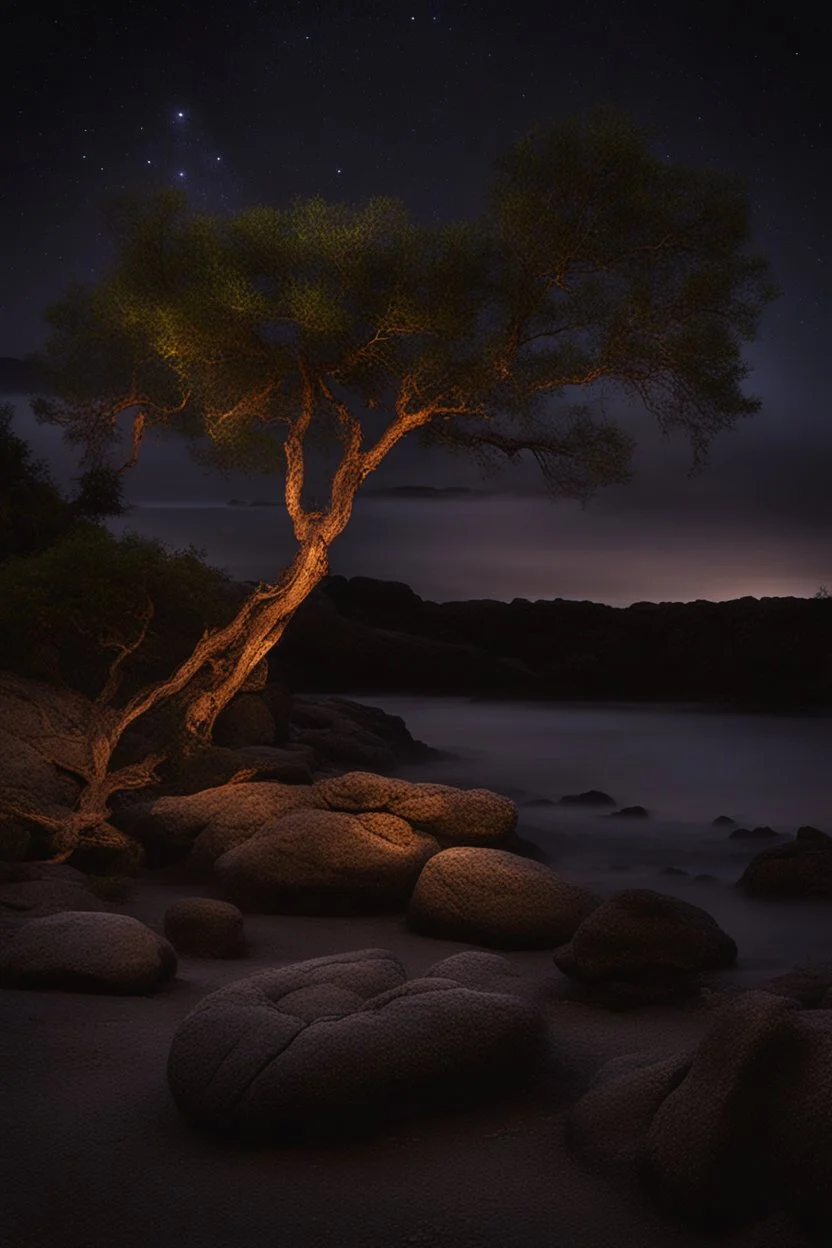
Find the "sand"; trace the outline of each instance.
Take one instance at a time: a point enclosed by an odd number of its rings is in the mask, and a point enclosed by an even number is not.
[[[178,1244],[212,1248],[637,1248],[691,1248],[719,1243],[738,1248],[804,1248],[811,1243],[788,1217],[773,1218],[719,1239],[680,1226],[658,1213],[633,1183],[599,1177],[582,1169],[564,1150],[564,1113],[607,1057],[639,1050],[673,1052],[701,1038],[722,1005],[717,995],[695,1006],[643,1008],[620,1014],[556,998],[561,978],[548,951],[507,954],[524,975],[551,983],[552,1073],[542,1088],[499,1104],[403,1123],[374,1140],[339,1148],[244,1150],[193,1130],[180,1118],[166,1086],[165,1066],[170,1040],[181,1019],[205,993],[254,971],[340,951],[377,948],[393,950],[414,977],[440,958],[472,946],[411,935],[398,917],[352,919],[251,915],[245,920],[250,949],[245,959],[215,962],[183,956],[171,987],[151,996],[131,998],[49,991],[0,991],[3,1104],[3,1248],[158,1248]],[[140,918],[158,930],[169,902],[202,891],[167,874],[145,874],[131,899],[108,908]]]

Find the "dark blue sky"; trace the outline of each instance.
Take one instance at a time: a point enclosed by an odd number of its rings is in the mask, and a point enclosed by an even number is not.
[[[607,100],[659,129],[655,148],[669,159],[740,172],[754,208],[755,248],[767,252],[784,295],[765,313],[746,388],[764,399],[763,411],[714,441],[707,471],[689,481],[687,444],[662,438],[640,413],[618,409],[641,438],[635,483],[600,492],[587,508],[536,501],[534,473],[521,469],[488,486],[507,495],[466,501],[366,500],[332,554],[335,570],[401,577],[428,597],[584,597],[609,602],[811,592],[832,579],[832,436],[828,414],[830,382],[830,91],[823,10],[811,4],[597,1],[593,5],[460,3],[310,4],[149,2],[119,10],[65,3],[12,2],[6,11],[3,156],[7,192],[0,206],[0,356],[20,356],[42,344],[42,309],[74,280],[94,280],[108,258],[98,216],[101,197],[114,190],[175,182],[186,185],[196,205],[218,209],[315,193],[356,202],[382,193],[401,197],[422,220],[476,213],[493,158],[533,124]],[[133,512],[129,524],[162,532],[177,546],[193,539],[241,575],[268,575],[276,553],[271,534],[279,518],[272,510],[232,521],[227,512],[188,510]],[[275,483],[206,477],[172,440],[149,444],[128,490],[135,502],[263,497]],[[479,484],[460,461],[422,456],[404,444],[373,483]],[[36,426],[19,402],[17,424],[65,483],[76,469],[55,430]]]

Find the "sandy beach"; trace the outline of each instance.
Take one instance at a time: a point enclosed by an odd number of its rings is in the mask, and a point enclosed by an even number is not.
[[[135,1248],[179,1244],[221,1248],[433,1248],[554,1248],[704,1246],[715,1238],[680,1226],[658,1213],[634,1183],[592,1175],[570,1158],[563,1141],[564,1115],[605,1059],[637,1050],[671,1054],[699,1040],[722,1007],[719,993],[687,1007],[650,1006],[619,1013],[557,998],[564,981],[547,950],[506,955],[525,976],[548,987],[551,1069],[539,1087],[496,1104],[408,1121],[372,1140],[343,1147],[244,1149],[191,1129],[176,1110],[164,1078],[168,1049],[177,1024],[205,993],[259,970],[341,951],[380,948],[395,952],[413,978],[440,958],[472,946],[411,934],[400,917],[335,918],[247,915],[248,956],[238,960],[215,961],[182,956],[176,977],[167,988],[143,998],[20,989],[0,992],[2,1063],[6,1112],[3,1175],[6,1248]],[[177,898],[205,892],[170,871],[143,874],[129,900],[107,908],[136,917],[160,932],[165,908]],[[811,1243],[790,1219],[777,1216],[717,1240],[741,1248],[800,1248]]]

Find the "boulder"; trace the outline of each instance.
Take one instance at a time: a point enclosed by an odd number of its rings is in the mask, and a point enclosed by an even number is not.
[[[0,951],[0,985],[7,988],[53,988],[127,994],[144,994],[160,986],[175,974],[177,963],[176,955],[170,943],[138,920],[127,915],[71,911],[33,918],[15,932]]]
[[[785,997],[794,1001],[806,1010],[821,1007],[827,994],[832,986],[832,963],[824,962],[808,962],[803,965],[794,968],[790,971],[756,985],[757,990]]]
[[[562,796],[557,804],[580,806],[613,806],[617,804],[614,798],[600,790],[590,790],[579,794]]]
[[[307,961],[249,976],[208,995],[184,1018],[172,1040],[167,1067],[168,1084],[180,1112],[196,1125],[245,1139],[290,1142],[355,1137],[377,1129],[410,1109],[427,1110],[489,1098],[525,1080],[540,1068],[545,1052],[545,1025],[540,1007],[512,993],[468,987],[444,973],[407,981],[402,963],[387,950],[365,949]]]
[[[794,1002],[765,992],[749,991],[730,1001],[702,1040],[686,1078],[661,1102],[647,1134],[642,1175],[653,1196],[667,1212],[681,1220],[717,1229],[735,1228],[782,1205],[783,1181],[778,1175],[779,1149],[772,1137],[770,1105],[773,1084],[780,1081],[779,1059],[783,1057],[783,1046],[778,1039],[779,1025],[785,1014],[797,1008]]]
[[[773,1079],[766,1080],[767,1070],[758,1080],[758,1095],[768,1107],[768,1128],[764,1137],[768,1149],[769,1171],[779,1189],[784,1189],[784,1205],[818,1236],[820,1243],[829,1243],[832,1236],[832,1195],[829,1190],[832,1166],[832,1012],[825,1010],[787,1012],[782,1016],[772,1046]]]
[[[383,812],[369,812],[356,815],[326,810],[299,810],[268,823],[249,839],[216,858],[214,872],[227,895],[245,910],[273,913],[342,914],[404,910],[422,866],[440,847],[434,839],[416,831],[404,820]]]
[[[465,941],[505,949],[554,947],[569,939],[583,919],[602,903],[599,897],[568,881],[547,866],[499,849],[468,846],[447,848],[431,857],[422,868],[408,906],[407,923],[415,931],[432,937]]]
[[[241,956],[245,945],[242,913],[236,906],[221,900],[203,897],[182,898],[171,904],[164,913],[163,926],[165,935],[178,953],[210,958],[225,958]]]
[[[605,1063],[597,1073],[589,1089],[570,1109],[565,1123],[565,1139],[570,1152],[587,1167],[599,1173],[610,1175],[624,1171],[635,1172],[642,1155],[651,1123],[660,1105],[688,1074],[696,1052],[695,1047],[669,1056],[652,1052],[622,1055]]]
[[[832,837],[810,826],[798,829],[794,840],[760,852],[749,863],[735,886],[750,897],[775,899],[779,898],[832,899]]]
[[[384,811],[404,819],[415,828],[440,840],[460,845],[493,845],[516,830],[517,808],[514,802],[500,794],[482,789],[460,789],[440,784],[418,783],[356,771],[318,781],[313,787],[317,797],[327,809],[354,813],[364,811]]]
[[[284,685],[275,681],[269,681],[260,692],[260,696],[271,713],[274,726],[274,745],[282,745],[288,742],[290,738],[290,731],[289,727],[293,708],[293,698],[289,689]]]
[[[275,723],[271,712],[265,700],[258,693],[240,693],[221,711],[216,720],[212,736],[215,745],[235,750],[245,746],[273,746],[275,742]]]
[[[223,824],[251,834],[272,818],[302,806],[315,806],[321,804],[312,787],[287,785],[272,781],[250,781],[245,783],[227,784],[205,789],[192,794],[164,796],[135,804],[119,813],[120,824],[125,830],[142,839],[158,839],[191,846],[200,833],[211,825]]]
[[[733,965],[737,956],[737,945],[706,911],[687,902],[647,889],[623,890],[605,901],[583,920],[570,941],[554,952],[555,965],[570,978],[589,981],[622,980],[649,982]]]
[[[649,816],[647,809],[640,805],[631,805],[609,813],[607,817],[630,818],[645,818]]]
[[[752,829],[740,828],[735,828],[729,835],[729,839],[767,839],[776,838],[781,835],[768,826],[759,826]]]
[[[92,893],[86,885],[70,879],[50,878],[33,878],[27,880],[0,883],[0,913],[20,913],[32,917],[54,914],[69,911],[81,911],[98,912],[107,910],[105,904]]]
[[[734,825],[736,821],[731,817],[723,814],[724,815],[717,816],[712,822],[712,826],[730,826]]]

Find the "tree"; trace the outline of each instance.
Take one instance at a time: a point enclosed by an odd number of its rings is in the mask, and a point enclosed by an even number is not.
[[[774,297],[765,258],[748,254],[749,216],[741,184],[724,174],[689,169],[655,158],[637,125],[605,111],[536,129],[498,162],[482,215],[475,220],[428,227],[417,225],[398,201],[378,198],[361,207],[298,199],[285,209],[255,207],[227,218],[193,214],[178,193],[114,204],[108,218],[116,249],[112,269],[96,287],[74,287],[49,313],[52,335],[39,359],[54,395],[32,403],[40,418],[62,425],[89,467],[108,463],[122,414],[132,414],[132,464],[148,425],[186,436],[196,459],[211,468],[285,472],[284,498],[298,544],[293,562],[272,583],[260,583],[227,626],[206,630],[193,653],[168,679],[147,688],[130,714],[193,687],[184,723],[194,747],[209,741],[215,717],[280,638],[296,609],[327,572],[328,549],[347,524],[359,486],[405,436],[475,457],[486,471],[528,453],[536,460],[553,495],[587,498],[600,486],[630,480],[634,439],[616,424],[566,400],[575,388],[593,396],[602,384],[640,402],[667,432],[678,428],[690,437],[697,472],[712,435],[760,409],[760,401],[744,395],[741,343],[754,337],[764,304]],[[341,444],[327,502],[320,508],[308,502],[307,471],[310,452]]]

